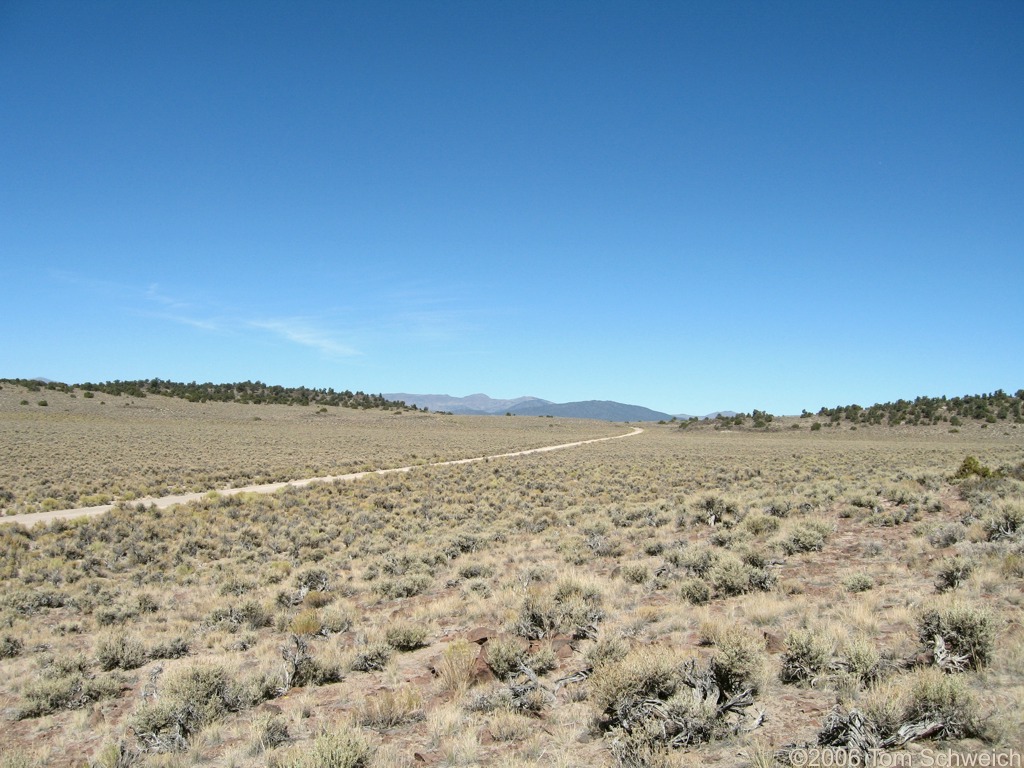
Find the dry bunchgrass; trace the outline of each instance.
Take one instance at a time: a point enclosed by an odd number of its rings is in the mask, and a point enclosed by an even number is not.
[[[214,496],[166,511],[125,508],[91,520],[25,530],[0,526],[0,654],[0,708],[13,715],[52,689],[71,693],[52,713],[8,722],[0,732],[0,754],[43,754],[46,764],[75,767],[95,758],[103,743],[139,747],[130,728],[154,701],[188,697],[177,680],[183,669],[216,669],[224,696],[197,696],[208,714],[181,754],[138,754],[137,765],[195,764],[223,759],[242,768],[293,764],[329,743],[324,727],[359,736],[374,766],[408,766],[417,752],[450,765],[610,765],[612,737],[593,730],[594,718],[660,653],[748,681],[768,719],[754,735],[760,745],[812,741],[834,701],[868,701],[888,684],[896,694],[951,707],[975,703],[977,712],[1001,725],[994,743],[1013,745],[1023,736],[1012,714],[1024,708],[1024,651],[1018,630],[1024,549],[1000,532],[1010,527],[1018,486],[975,485],[961,492],[949,479],[968,452],[992,467],[1021,461],[1021,436],[966,429],[954,436],[937,429],[729,433],[650,425],[639,437],[560,452],[235,498]],[[559,420],[424,418],[405,434],[408,415],[332,413],[365,456],[385,463],[521,447],[559,430]],[[180,411],[145,414],[106,398],[135,429],[203,416],[227,434],[278,430],[254,455],[267,468],[352,469],[338,451],[308,463],[314,449],[294,447],[304,436],[321,449],[330,429],[298,409],[260,408],[261,422],[230,424],[232,413],[188,404]],[[917,677],[907,666],[928,664],[920,633],[924,610],[948,601],[988,605],[995,637],[982,668],[959,673],[974,700]],[[672,764],[731,763],[748,742],[731,739],[661,756]],[[479,646],[464,637],[481,626],[496,648],[511,634],[500,681],[478,675]],[[319,669],[338,671],[285,690],[286,653],[297,651],[296,636]],[[946,595],[935,595],[940,563],[959,555],[978,565]],[[794,685],[780,680],[786,654],[804,649],[814,671]],[[475,695],[515,686],[533,692],[486,711],[471,708]],[[550,441],[624,431],[622,425],[572,425]],[[187,462],[155,439],[145,460],[173,469]],[[72,471],[80,488],[106,481],[86,455]],[[46,419],[89,420],[90,414],[52,399]],[[105,697],[84,700],[78,683],[118,682]],[[240,442],[227,455],[206,463],[216,471],[238,460]],[[227,444],[198,425],[193,433],[223,452]],[[700,584],[708,590],[701,606],[687,599]],[[862,592],[847,587],[854,575],[873,584]],[[518,669],[519,660],[534,668],[536,683]],[[590,679],[557,680],[592,668]],[[89,724],[106,721],[102,735]]]
[[[282,481],[479,456],[621,433],[622,429],[614,425],[566,419],[497,419],[410,412],[362,410],[331,406],[322,414],[314,406],[246,405],[235,403],[193,403],[177,398],[155,395],[144,398],[100,394],[84,399],[81,393],[47,392],[47,408],[21,406],[27,394],[23,387],[5,383],[0,391],[0,444],[6,459],[0,467],[0,489],[14,497],[0,502],[8,514],[98,505],[144,497]]]
[[[443,693],[452,694],[458,699],[467,691],[471,683],[477,648],[465,640],[460,638],[452,642],[444,649],[442,657],[437,669],[438,682]]]
[[[357,719],[360,724],[377,729],[387,729],[422,719],[424,702],[422,693],[417,687],[406,684],[395,690],[385,690],[371,693],[360,706],[357,713]]]

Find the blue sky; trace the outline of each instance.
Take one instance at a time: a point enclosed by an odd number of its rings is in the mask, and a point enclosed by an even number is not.
[[[1024,383],[1024,8],[1021,2],[272,2],[63,2],[0,0],[0,259],[7,329],[0,351],[0,376],[43,376],[64,381],[149,378],[219,382],[252,379],[288,385],[507,397],[529,394],[554,400],[613,399],[675,413],[730,409],[798,413],[802,408],[1020,388]]]

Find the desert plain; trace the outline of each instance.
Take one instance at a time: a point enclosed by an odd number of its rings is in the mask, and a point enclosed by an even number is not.
[[[811,427],[817,418],[776,417],[763,429],[709,422],[623,424],[545,417],[472,417],[399,410],[188,402],[177,398],[36,390],[5,381],[0,396],[0,562],[0,766],[562,766],[797,766],[810,755],[872,754],[901,765],[926,765],[937,755],[1012,757],[1024,742],[1024,428],[1011,421]],[[356,481],[321,482],[264,493],[219,494],[216,489],[370,471]],[[35,523],[19,515],[112,503],[102,516]],[[443,462],[621,435],[565,449],[438,467]],[[188,503],[159,509],[138,499],[193,491],[204,495]],[[408,472],[374,475],[375,470],[407,466]]]

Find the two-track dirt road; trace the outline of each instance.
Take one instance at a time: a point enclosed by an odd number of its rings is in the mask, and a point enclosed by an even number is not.
[[[367,476],[409,472],[417,469],[475,463],[496,459],[508,458],[560,450],[634,436],[643,432],[643,428],[635,427],[630,432],[619,435],[610,436],[492,455],[352,473],[342,475],[319,477],[215,490],[217,494],[228,496],[244,493],[272,493],[287,487],[302,487],[315,483],[355,481]],[[0,518],[0,524],[20,524],[29,526],[59,519],[70,519],[100,515],[112,509],[115,504],[14,515]],[[130,503],[163,509],[173,506],[203,499],[210,491],[205,491],[159,497],[149,497],[134,499]]]

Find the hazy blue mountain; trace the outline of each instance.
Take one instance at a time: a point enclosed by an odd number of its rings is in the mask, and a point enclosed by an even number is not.
[[[509,412],[516,415],[557,416],[614,421],[649,421],[670,420],[673,416],[641,406],[625,404],[612,401],[602,401],[592,400],[566,403],[553,403],[525,402],[509,408]]]
[[[511,399],[496,399],[481,393],[460,397],[438,394],[386,393],[382,397],[433,411],[444,411],[464,415],[502,415],[507,413],[526,416],[555,416],[612,421],[668,421],[674,418],[684,420],[691,417],[685,415],[675,416],[641,406],[609,401],[594,400],[563,403],[558,403],[535,397],[527,396]],[[713,414],[704,418],[714,418]]]
[[[390,393],[385,398],[392,400],[404,401],[408,405],[415,405],[420,408],[427,408],[433,411],[443,411],[460,414],[487,415],[503,414],[516,405],[529,402],[545,404],[549,402],[535,397],[525,396],[512,399],[495,399],[481,393],[460,397],[441,394]]]

